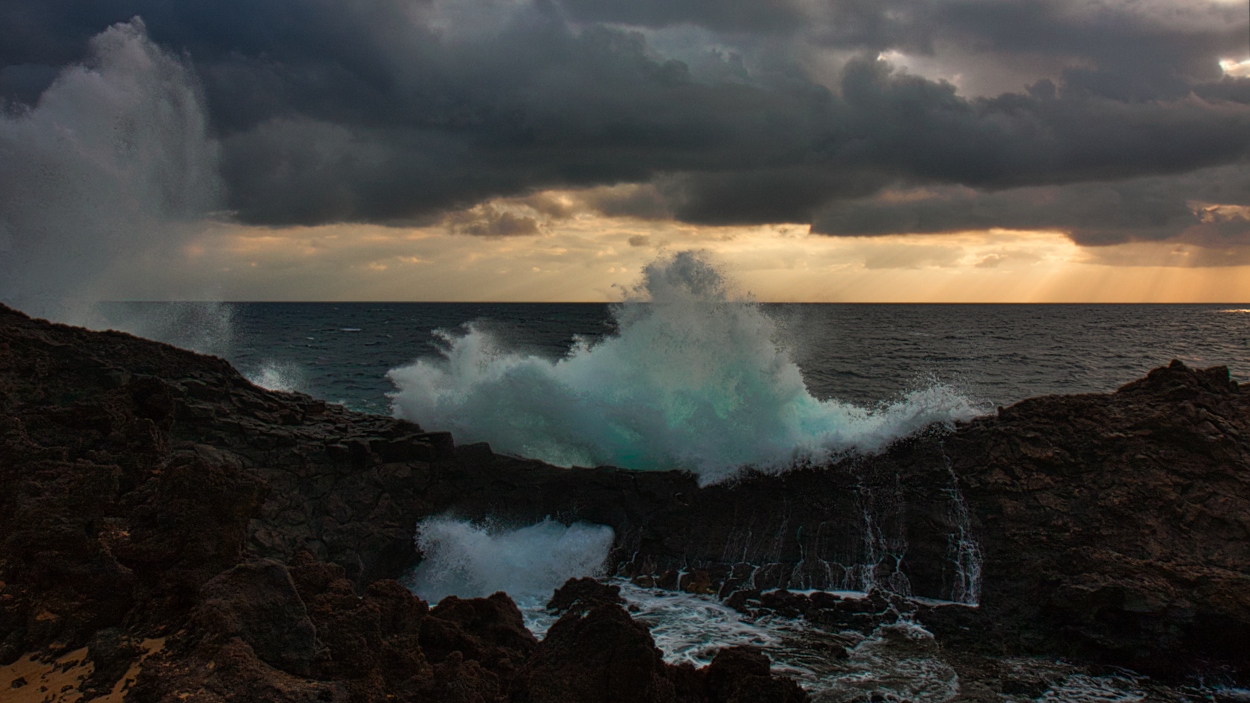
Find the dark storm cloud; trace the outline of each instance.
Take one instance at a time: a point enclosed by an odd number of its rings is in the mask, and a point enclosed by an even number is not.
[[[604,0],[474,3],[390,0],[227,0],[215,3],[174,3],[155,0],[0,0],[0,93],[9,101],[30,102],[61,65],[83,58],[87,39],[111,24],[141,14],[153,41],[186,58],[203,88],[232,211],[244,222],[275,225],[338,222],[424,223],[495,196],[524,196],[546,188],[645,183],[629,192],[604,190],[586,202],[604,213],[717,224],[814,221],[818,232],[867,235],[907,225],[934,232],[1035,221],[1074,232],[1080,242],[1166,236],[1194,215],[1165,185],[1117,209],[1074,202],[1051,213],[1030,215],[1023,190],[1087,182],[1133,192],[1136,183],[1244,161],[1250,148],[1250,114],[1247,81],[1222,78],[1216,60],[1244,49],[1246,26],[1234,8],[1197,11],[1178,1],[1172,13],[1110,2],[1092,15],[1086,5],[1056,0],[840,1],[826,3],[774,0],[608,2]],[[901,73],[874,58],[879,50],[929,52],[946,41],[987,57],[1061,57],[1067,69],[996,98],[967,98],[948,84]],[[973,189],[976,208],[958,199],[893,212],[870,196],[896,184]],[[666,58],[654,33],[700,26],[712,40],[697,66]],[[796,58],[804,48],[860,52],[834,80],[817,83]],[[523,229],[501,221],[480,229],[483,235],[520,233]]]
[[[837,155],[827,155],[817,164],[788,164],[783,168],[737,169],[714,173],[687,174],[662,180],[660,191],[669,209],[679,220],[714,225],[761,224],[784,222],[809,222],[818,208],[829,201],[868,195],[889,182],[871,167],[865,169],[859,154],[847,160],[862,163],[846,163],[840,168],[836,165]]]
[[[963,37],[989,52],[1018,53],[1080,57],[1097,70],[1132,67],[1143,75],[1166,71],[1199,79],[1217,79],[1221,74],[1210,58],[1246,51],[1246,7],[1205,3],[1120,2],[1076,3],[1064,0],[962,0],[937,4],[929,23],[935,34]]]
[[[587,191],[580,198],[583,203],[595,211],[610,217],[629,217],[646,220],[656,220],[672,218],[673,214],[659,190],[653,184],[639,185],[624,185]]]
[[[1176,177],[1148,177],[1115,182],[1093,182],[1062,186],[1037,186],[987,193],[964,187],[943,186],[835,204],[815,217],[813,232],[857,236],[869,236],[899,232],[938,233],[991,228],[1065,230],[1078,245],[1100,245],[1179,238],[1203,246],[1250,246],[1250,222],[1239,215],[1250,212],[1250,165],[1204,169]],[[1231,207],[1231,215],[1209,208],[1216,203]]]
[[[560,5],[570,18],[580,22],[603,22],[655,28],[681,24],[693,24],[716,30],[753,33],[793,30],[802,25],[806,17],[800,3],[789,0],[636,0],[630,2],[620,2],[616,0],[563,0]]]
[[[1195,86],[1195,94],[1207,101],[1223,101],[1234,102],[1250,106],[1250,78],[1243,77],[1237,78],[1229,76],[1220,81]]]

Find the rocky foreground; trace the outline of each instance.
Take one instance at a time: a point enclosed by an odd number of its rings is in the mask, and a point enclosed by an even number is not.
[[[837,627],[870,628],[901,611],[926,625],[961,676],[965,700],[990,700],[1017,685],[996,663],[1002,656],[1042,654],[1092,665],[1125,666],[1163,678],[1202,674],[1250,683],[1250,399],[1222,368],[1194,370],[1175,362],[1111,394],[1034,398],[965,425],[900,442],[884,454],[704,488],[684,473],[561,468],[492,453],[396,419],[353,413],[302,395],[270,392],[253,386],[225,362],[130,336],[47,324],[0,306],[0,669],[3,701],[104,700],[151,701],[798,701],[805,696],[792,681],[770,674],[767,657],[746,648],[724,650],[709,667],[666,666],[645,627],[632,619],[609,589],[572,581],[551,604],[564,613],[541,643],[528,632],[510,598],[447,599],[431,609],[396,581],[420,561],[411,537],[419,519],[448,512],[525,526],[549,516],[608,525],[617,533],[609,568],[641,585],[717,595],[745,613],[771,611]],[[874,597],[857,601],[805,590],[873,589]]]

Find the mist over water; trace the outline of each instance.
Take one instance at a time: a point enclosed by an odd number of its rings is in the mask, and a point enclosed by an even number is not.
[[[87,315],[82,315],[72,323],[99,329],[114,329],[200,353],[229,358],[235,349],[235,309],[229,304],[212,301],[193,301],[155,304],[133,304],[113,302],[98,303],[86,309]]]
[[[471,324],[461,336],[443,332],[444,354],[390,371],[394,414],[429,427],[451,430],[460,442],[487,441],[496,449],[561,465],[608,465],[645,470],[686,469],[697,473],[704,484],[729,478],[744,466],[776,471],[807,462],[819,462],[851,451],[872,452],[935,423],[969,419],[985,411],[949,386],[934,384],[872,408],[831,400],[818,400],[809,392],[775,322],[753,302],[735,293],[732,282],[701,252],[682,252],[646,266],[641,283],[612,311],[618,331],[595,342],[579,341],[565,358],[554,360],[508,350],[488,331]]]
[[[208,122],[198,84],[187,64],[149,41],[143,21],[137,18],[110,27],[92,39],[84,62],[65,67],[29,110],[0,110],[0,300],[33,316],[99,329],[114,328],[206,353],[228,356],[231,342],[231,309],[217,303],[181,303],[127,314],[110,314],[96,304],[137,282],[120,270],[159,270],[163,261],[182,256],[187,241],[204,230],[203,217],[220,207],[222,188],[218,171],[218,144],[208,135]]]

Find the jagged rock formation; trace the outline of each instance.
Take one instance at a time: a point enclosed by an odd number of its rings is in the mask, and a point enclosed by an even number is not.
[[[925,608],[917,615],[950,646],[992,652],[1049,653],[1176,673],[1214,665],[1250,673],[1250,401],[1220,368],[1197,372],[1176,363],[1112,394],[1033,399],[968,424],[899,443],[882,455],[702,488],[686,473],[558,468],[492,453],[486,445],[455,446],[450,436],[390,418],[356,414],[305,396],[259,390],[222,361],[124,335],[50,325],[0,306],[0,666],[39,657],[87,667],[73,690],[138,700],[223,700],[233,693],[250,700],[554,700],[573,691],[591,701],[613,677],[610,665],[569,658],[609,634],[640,682],[634,700],[793,700],[794,690],[768,674],[756,653],[737,652],[700,671],[664,666],[643,628],[610,599],[570,609],[542,643],[532,641],[507,597],[445,602],[431,610],[394,581],[420,560],[410,541],[417,520],[446,511],[529,524],[548,515],[610,525],[618,536],[611,567],[641,583],[719,595],[744,610],[768,608],[825,622],[866,626],[895,593],[969,602],[979,593],[980,608]],[[875,598],[849,601],[768,589],[877,587]]]
[[[1036,398],[1022,402],[960,430],[946,440],[946,448],[969,505],[978,520],[980,539],[986,554],[981,614],[984,621],[1017,624],[1019,632],[1005,636],[1034,648],[1179,674],[1215,661],[1250,670],[1250,393],[1243,393],[1223,367],[1195,371],[1176,361],[1110,394]]]
[[[616,694],[617,682],[576,653],[559,648],[559,638],[537,643],[507,595],[465,600],[450,597],[431,609],[394,580],[417,561],[411,534],[417,519],[449,507],[448,481],[457,482],[482,449],[455,450],[450,437],[389,418],[356,414],[305,396],[274,393],[252,386],[225,362],[118,333],[99,333],[37,321],[0,306],[0,666],[19,663],[39,677],[17,676],[5,684],[34,701],[103,697],[136,701],[563,700],[597,690],[601,700],[711,702],[732,698],[733,686],[705,691],[703,671],[681,670],[687,689]],[[619,612],[623,650],[648,661],[651,674],[666,682],[671,676],[645,629]],[[533,672],[567,669],[575,653],[580,675],[560,680]],[[798,700],[791,685],[767,700]],[[761,677],[758,656],[742,677]],[[518,466],[557,473],[560,469],[516,461]]]

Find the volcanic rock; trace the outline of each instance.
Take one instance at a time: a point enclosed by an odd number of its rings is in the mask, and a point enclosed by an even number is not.
[[[295,675],[307,675],[317,647],[317,632],[287,570],[282,564],[268,559],[238,564],[209,580],[202,589],[202,602],[193,617],[201,627],[227,640],[233,637],[240,637],[262,661]]]
[[[695,670],[691,665],[673,666],[665,663],[646,626],[633,620],[621,605],[608,601],[584,611],[574,608],[566,612],[553,626],[525,665],[518,671],[512,683],[512,700],[522,703],[562,703],[566,701],[602,703],[801,703],[809,698],[793,680],[772,676],[770,659],[754,648],[738,647],[721,650],[707,667]]]
[[[1177,674],[1214,660],[1245,671],[1250,667],[1250,431],[1250,399],[1222,367],[1196,371],[1175,360],[1111,394],[1036,398],[999,411],[998,417],[980,419],[947,439],[946,448],[978,527],[977,534],[985,554],[981,608],[985,618],[1017,627],[1016,640],[1030,648]]]
[[[567,613],[552,626],[542,644],[518,674],[513,684],[513,699],[530,703],[555,703],[574,700],[586,703],[671,703],[676,700],[675,688],[666,673],[667,668],[646,627],[632,620],[627,612],[617,604],[611,603],[595,607],[583,615],[576,612]]]
[[[624,600],[620,597],[620,587],[604,584],[595,579],[587,577],[585,578],[571,579],[555,591],[546,606],[548,610],[562,614],[572,610],[579,614],[585,613],[595,606],[614,603],[623,604]]]
[[[355,699],[497,700],[502,696],[608,695],[602,683],[627,670],[639,676],[630,694],[641,700],[710,700],[737,693],[710,685],[710,671],[664,665],[645,630],[614,602],[576,584],[567,611],[542,644],[529,637],[508,597],[446,601],[432,610],[396,582],[422,559],[411,540],[420,519],[452,511],[465,518],[531,525],[550,515],[610,526],[617,534],[608,571],[647,584],[717,595],[748,613],[772,609],[830,625],[865,629],[907,607],[949,648],[985,654],[1041,654],[1178,676],[1216,670],[1250,678],[1250,398],[1220,367],[1198,371],[1176,362],[1112,393],[1031,399],[960,426],[938,426],[879,453],[773,475],[747,472],[731,483],[702,487],[688,473],[561,468],[493,453],[487,445],[456,446],[450,436],[391,418],[354,413],[311,397],[256,388],[223,361],[115,332],[98,333],[39,321],[0,306],[0,666],[35,656],[51,663],[80,649],[97,675],[81,689],[102,692],[113,680],[134,700],[340,700]],[[873,590],[860,600],[805,591]],[[751,672],[760,670],[756,659],[725,655]],[[610,661],[589,644],[623,655]]]
[[[479,661],[489,669],[501,669],[503,673],[511,673],[514,663],[524,660],[537,646],[537,641],[524,625],[522,614],[506,593],[498,592],[488,598],[464,599],[453,596],[446,597],[432,610],[422,624],[421,645],[433,661],[440,661],[458,650],[465,658]]]
[[[808,699],[806,694],[790,679],[771,676],[771,663],[766,655],[753,647],[740,646],[721,650],[706,669],[706,684],[710,699],[727,703],[746,703],[752,701],[766,701],[772,703],[800,703]]]
[[[538,645],[509,597],[501,593],[485,599],[446,599],[432,610],[395,580],[418,562],[411,531],[419,519],[446,509],[465,480],[498,461],[485,445],[458,450],[446,433],[428,433],[408,422],[353,413],[300,394],[275,393],[255,387],[223,361],[118,333],[98,333],[34,320],[0,306],[0,665],[28,660],[34,683],[19,675],[6,685],[35,685],[60,671],[80,671],[68,690],[87,695],[117,694],[134,701],[340,701],[355,700],[500,701]],[[524,470],[561,474],[563,469],[508,459]],[[560,655],[547,654],[544,662],[561,667]]]

